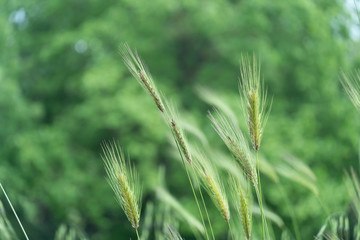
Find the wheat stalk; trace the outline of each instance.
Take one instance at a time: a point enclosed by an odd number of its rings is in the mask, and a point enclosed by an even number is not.
[[[264,214],[262,200],[261,184],[259,168],[258,152],[260,147],[263,134],[263,130],[266,124],[270,112],[271,106],[267,104],[267,93],[262,86],[260,74],[260,66],[254,54],[252,58],[247,56],[246,57],[242,56],[240,66],[241,78],[239,82],[239,90],[240,90],[244,113],[248,120],[248,125],[249,133],[253,148],[256,152],[256,161],[258,174],[257,175],[258,179],[257,180],[258,184],[255,187],[261,212],[262,222],[262,229],[263,235],[262,239],[264,239],[268,232],[266,220]]]
[[[104,162],[106,172],[108,176],[108,181],[111,187],[115,194],[115,197],[121,207],[125,213],[133,228],[137,229],[139,226],[141,208],[140,210],[141,202],[141,189],[136,171],[132,168],[130,164],[125,162],[125,158],[123,153],[120,147],[118,147],[116,143],[112,142],[113,143],[103,143],[102,145],[103,153],[102,158]]]
[[[128,45],[125,44],[122,50],[122,55],[125,63],[133,75],[145,90],[152,96],[166,123],[170,128],[176,143],[178,147],[179,152],[183,160],[185,170],[187,174],[190,185],[196,202],[203,225],[207,239],[208,237],[204,220],[191,178],[190,177],[187,167],[183,158],[184,157],[189,164],[192,165],[192,160],[190,152],[187,146],[185,136],[182,130],[179,126],[177,120],[174,108],[168,103],[166,109],[157,90],[150,74],[145,68],[144,65],[136,52],[135,51],[135,55],[131,50]],[[206,206],[205,211],[207,212]]]
[[[251,58],[242,56],[240,66],[241,78],[239,82],[239,87],[241,94],[243,106],[243,109],[247,109],[246,110],[248,121],[248,127],[251,140],[254,149],[258,151],[260,147],[264,128],[266,124],[269,115],[271,104],[267,108],[267,93],[261,85],[260,68],[260,64],[258,64],[255,56]]]
[[[238,162],[244,173],[250,180],[254,186],[257,185],[257,175],[256,170],[254,166],[254,161],[252,156],[247,142],[241,130],[236,126],[225,118],[222,114],[215,110],[216,119],[213,114],[209,113],[209,117],[212,123],[213,127],[218,134],[226,145],[233,156]]]

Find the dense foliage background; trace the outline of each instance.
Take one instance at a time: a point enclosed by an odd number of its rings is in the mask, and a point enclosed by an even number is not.
[[[304,239],[311,239],[323,224],[328,213],[347,210],[350,202],[343,181],[344,171],[353,166],[358,169],[359,120],[357,113],[345,95],[338,81],[341,70],[348,71],[359,65],[358,44],[349,34],[352,21],[343,1],[311,0],[285,1],[281,0],[199,1],[186,0],[176,1],[161,0],[145,1],[58,0],[44,1],[1,0],[0,15],[0,131],[0,180],[7,190],[28,232],[32,239],[52,239],[60,224],[65,223],[83,231],[92,239],[128,239],[134,235],[105,180],[105,174],[100,156],[100,145],[103,140],[117,139],[129,155],[139,171],[144,187],[144,202],[154,199],[154,187],[158,185],[159,166],[165,166],[167,188],[191,211],[196,212],[186,178],[173,152],[167,129],[153,103],[125,68],[118,50],[121,43],[126,42],[137,50],[147,64],[158,86],[166,96],[176,102],[181,116],[205,132],[211,146],[226,149],[213,130],[207,116],[210,107],[199,98],[196,87],[205,86],[215,92],[234,109],[238,107],[238,92],[239,60],[242,53],[256,53],[261,60],[264,81],[273,100],[272,112],[264,135],[262,154],[271,164],[276,165],[284,153],[291,153],[307,163],[317,176],[318,197],[302,186],[292,183],[285,178],[281,180],[290,196]],[[263,186],[268,207],[282,217],[287,227],[291,228],[289,213],[282,202],[279,192],[270,179],[264,177]],[[215,230],[220,237],[227,229],[214,209],[213,219],[220,224]],[[191,233],[183,228],[183,237],[191,240]],[[324,211],[319,199],[325,204],[329,212]],[[281,234],[281,229],[275,228],[276,234]]]

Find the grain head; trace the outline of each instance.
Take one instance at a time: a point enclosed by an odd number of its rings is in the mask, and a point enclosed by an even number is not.
[[[102,147],[103,151],[102,158],[104,162],[106,172],[108,176],[108,181],[111,187],[115,194],[115,198],[125,213],[132,226],[137,229],[139,227],[141,207],[141,189],[136,171],[134,169],[130,164],[125,161],[124,155],[121,149],[114,141],[110,143],[103,143]]]

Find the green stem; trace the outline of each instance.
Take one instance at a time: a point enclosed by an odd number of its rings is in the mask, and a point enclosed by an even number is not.
[[[17,214],[16,213],[16,212],[7,194],[6,193],[6,192],[1,183],[0,184],[1,189],[5,196],[15,216],[20,226],[22,231],[25,236],[26,239],[29,240],[29,239],[23,226]]]
[[[290,201],[287,194],[286,193],[285,189],[284,189],[282,184],[279,181],[278,185],[285,201],[285,203],[287,206],[292,222],[295,234],[295,236],[296,240],[301,240],[301,237],[300,232],[298,226],[298,224],[296,220],[295,214]]]
[[[183,162],[188,178],[193,194],[198,208],[203,225],[207,240],[209,240],[209,238],[206,227],[202,213],[197,197],[194,189],[193,184],[191,179],[187,168],[185,164],[185,163],[184,159]]]
[[[205,223],[200,206],[198,201],[197,196],[194,189],[192,181],[187,168],[186,163],[184,159],[178,143],[176,140],[176,137],[175,137],[173,132],[172,132],[174,139],[176,143],[177,148],[181,157],[183,166],[184,166],[192,191],[193,195],[195,199],[198,209],[202,222],[205,233],[207,240],[209,240],[209,238],[206,227]]]
[[[266,222],[263,210],[262,195],[261,188],[260,171],[259,160],[258,155],[258,151],[256,151],[256,162],[257,166],[258,180],[258,184],[255,188],[258,200],[258,201],[260,208],[262,223],[262,239],[264,240],[266,239],[265,234],[266,236],[265,229]]]
[[[329,209],[324,203],[321,199],[319,195],[316,195],[316,198],[320,204],[322,208],[325,213],[325,216],[329,216],[330,215],[330,211]]]
[[[231,237],[231,239],[235,240],[234,239],[234,238],[231,227],[230,221],[231,220],[227,221],[230,233]]]
[[[200,183],[199,185],[199,190],[203,205],[205,209],[206,214],[208,222],[209,222],[210,230],[212,235],[212,239],[215,240],[215,239],[212,226],[211,221],[209,217],[207,209],[203,196],[201,189]]]
[[[138,240],[140,240],[139,233],[138,235],[138,230],[139,229],[135,228],[137,237]]]
[[[257,186],[255,186],[256,195],[257,197],[260,210],[262,222],[262,240],[263,240],[267,239],[265,237],[265,227],[264,218],[263,207],[261,198],[261,194],[259,190],[259,187]]]

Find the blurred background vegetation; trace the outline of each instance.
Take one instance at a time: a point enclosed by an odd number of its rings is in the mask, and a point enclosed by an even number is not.
[[[159,167],[164,168],[167,188],[188,210],[197,213],[186,178],[169,139],[168,131],[150,97],[146,95],[124,65],[118,50],[121,43],[126,42],[137,50],[147,64],[160,90],[176,103],[181,117],[204,132],[211,148],[226,149],[213,130],[206,114],[211,107],[200,98],[197,88],[204,85],[235,110],[240,106],[237,87],[239,74],[239,60],[242,53],[256,53],[261,60],[262,74],[269,93],[273,98],[273,105],[262,145],[262,156],[273,166],[282,161],[283,154],[290,153],[305,162],[317,176],[318,197],[302,186],[281,178],[295,211],[303,239],[311,239],[324,223],[327,214],[348,209],[350,202],[344,183],[344,171],[353,166],[358,170],[359,119],[355,109],[347,98],[338,81],[341,70],[348,72],[360,65],[358,39],[351,34],[357,27],[345,1],[311,0],[286,1],[282,0],[174,1],[162,0],[145,1],[119,0],[65,0],[36,1],[1,0],[0,15],[0,157],[0,180],[8,192],[31,239],[53,239],[56,231],[62,223],[83,231],[91,239],[128,239],[134,236],[125,216],[115,201],[112,192],[105,179],[105,173],[100,156],[102,140],[116,139],[131,157],[138,170],[144,185],[144,203],[155,200],[154,188],[159,185]],[[290,215],[271,179],[264,176],[263,185],[267,205],[283,219],[287,227],[291,228]],[[216,232],[220,237],[227,230],[215,209],[210,209]],[[184,226],[181,232],[186,239],[192,239],[191,233]],[[240,113],[236,118],[245,121]],[[276,235],[282,231],[275,228]],[[14,222],[16,232],[20,231]]]

